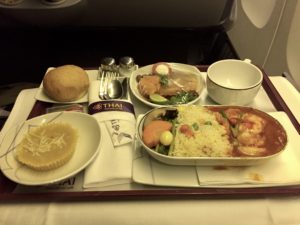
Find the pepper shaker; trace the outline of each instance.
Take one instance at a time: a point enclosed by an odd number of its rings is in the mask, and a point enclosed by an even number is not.
[[[131,73],[135,70],[136,66],[134,62],[134,59],[132,57],[126,56],[121,58],[120,57],[119,64],[119,72],[121,76],[130,77]]]

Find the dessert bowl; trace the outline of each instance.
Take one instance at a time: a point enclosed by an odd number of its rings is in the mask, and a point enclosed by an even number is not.
[[[10,128],[1,141],[0,146],[0,163],[2,172],[6,177],[15,182],[26,185],[42,185],[56,183],[75,175],[81,171],[93,161],[99,151],[101,132],[97,121],[94,117],[84,113],[76,112],[69,112],[66,111],[62,112],[56,112],[42,115],[28,120],[20,124],[18,124]],[[16,157],[17,153],[16,152],[24,137],[29,131],[29,130],[47,123],[66,123],[71,125],[78,133],[78,137],[75,150],[70,160],[58,168],[42,171],[33,169],[19,162]]]

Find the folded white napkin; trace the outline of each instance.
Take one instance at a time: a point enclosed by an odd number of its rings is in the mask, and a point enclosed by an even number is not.
[[[100,81],[97,80],[90,83],[89,92],[89,113],[95,117],[99,123],[101,130],[101,143],[100,141],[101,148],[99,153],[95,160],[86,168],[84,175],[84,188],[101,187],[129,183],[132,181],[133,142],[135,133],[135,125],[136,121],[133,109],[133,106],[129,99],[125,100],[110,100],[100,101],[99,94]]]
[[[282,112],[269,113],[283,124],[288,136],[288,142],[284,151],[279,155],[260,165],[256,165],[245,167],[226,167],[226,169],[218,169],[211,167],[197,167],[197,174],[201,185],[221,185],[244,184],[274,184],[274,185],[299,183],[300,179],[299,170],[300,172],[300,165],[299,163],[300,153],[294,149],[297,149],[297,145],[300,141],[300,137],[299,135],[289,120],[288,116]]]
[[[300,143],[300,136],[285,112],[273,112],[268,114],[270,114],[282,124],[287,133],[288,141],[286,148],[277,156],[259,165],[245,166],[238,167],[230,166],[223,167],[219,166],[214,167],[210,166],[175,166],[162,163],[154,159],[143,151],[140,144],[136,149],[138,154],[133,164],[133,180],[139,183],[163,186],[184,187],[226,187],[230,188],[251,187],[294,185],[299,185],[300,181],[300,151],[298,151],[298,143]],[[138,122],[142,117],[143,116],[138,116]]]

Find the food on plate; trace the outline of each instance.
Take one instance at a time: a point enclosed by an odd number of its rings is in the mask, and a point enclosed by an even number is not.
[[[165,75],[169,76],[172,72],[172,71],[171,67],[166,63],[162,62],[161,63],[157,63],[153,65],[152,70],[152,74],[159,75]]]
[[[151,102],[158,104],[165,105],[171,105],[184,104],[196,99],[199,95],[198,91],[200,83],[196,75],[190,72],[176,69],[171,67],[168,63],[157,63],[152,66],[150,74],[140,74],[136,77],[137,81],[137,88],[140,94],[145,98]]]
[[[77,130],[67,123],[47,123],[37,127],[30,127],[28,131],[24,136],[22,140],[18,146],[17,145],[16,157],[19,162],[33,169],[38,170],[49,170],[57,168],[63,165],[69,161],[74,153],[76,146],[78,137]]]
[[[144,143],[147,147],[152,149],[157,152],[165,155],[177,157],[258,157],[272,155],[283,150],[287,142],[287,135],[284,129],[279,122],[269,115],[261,111],[249,107],[233,106],[210,106],[183,105],[175,107],[169,107],[154,109],[145,116],[142,134]],[[163,132],[162,125],[155,125],[161,129],[160,132],[156,132],[154,128],[149,129],[150,124],[164,123],[163,122],[170,124]],[[151,134],[153,138],[154,133],[160,137],[155,137],[155,141],[145,141],[146,137]],[[165,131],[171,132],[171,135],[166,133]]]
[[[160,143],[164,145],[164,146],[168,146],[171,145],[172,142],[174,137],[172,133],[172,131],[171,133],[168,129],[167,131],[163,131],[160,136],[160,140],[159,138]]]
[[[167,104],[169,100],[166,98],[158,94],[151,94],[150,93],[149,98],[151,101],[151,102],[159,104]]]
[[[152,121],[144,127],[143,136],[143,140],[146,145],[150,147],[154,147],[155,146],[159,143],[160,137],[161,134],[165,131],[167,131],[171,129],[172,127],[172,123],[162,120],[156,120]]]
[[[57,67],[47,72],[43,80],[43,87],[46,94],[51,98],[56,101],[61,102],[69,102],[74,101],[81,98],[88,92],[89,82],[88,73],[80,67],[73,65],[65,65],[63,66]]]

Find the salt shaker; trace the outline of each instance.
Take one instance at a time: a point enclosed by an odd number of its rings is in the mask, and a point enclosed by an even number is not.
[[[101,62],[101,66],[100,66],[102,70],[110,71],[114,71],[116,68],[116,66],[115,59],[111,57],[106,57],[102,59]]]
[[[132,57],[126,56],[121,58],[120,57],[119,64],[119,72],[121,76],[130,77],[131,73],[135,70],[136,66]]]

